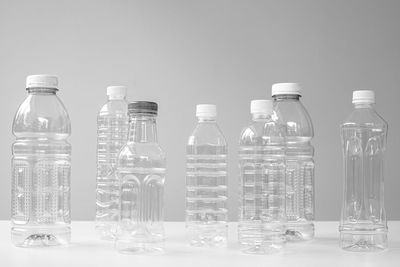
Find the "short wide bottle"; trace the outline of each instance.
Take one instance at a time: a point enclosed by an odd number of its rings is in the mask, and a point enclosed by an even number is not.
[[[252,121],[249,126],[243,129],[240,139],[239,158],[240,173],[239,184],[239,216],[238,237],[242,252],[256,254],[267,254],[275,252],[281,249],[284,245],[286,240],[285,233],[286,216],[285,209],[285,202],[286,198],[285,191],[285,147],[284,132],[282,129],[281,124],[272,110],[272,101],[266,100],[255,100],[251,102]]]
[[[340,226],[340,244],[343,249],[353,251],[372,251],[385,249],[387,246],[387,225],[384,204],[384,155],[385,151],[388,125],[378,114],[374,109],[375,97],[373,91],[362,90],[353,92],[353,98],[354,110],[341,126],[341,130],[344,166],[344,185],[343,202]]]
[[[128,143],[122,148],[118,158],[116,171],[119,181],[119,219],[116,236],[116,249],[123,253],[158,253],[163,251],[164,231],[163,221],[164,189],[165,174],[166,170],[165,155],[157,141],[156,117],[158,108],[157,103],[143,101],[128,103],[129,123]]]
[[[58,90],[58,80],[56,76],[42,75],[27,76],[27,86],[28,96],[20,106],[15,116],[13,124],[13,133],[16,139],[12,147],[12,212],[11,219],[12,223],[11,236],[12,241],[16,246],[29,247],[64,245],[70,243],[70,180],[71,158],[71,145],[66,141],[71,132],[70,119],[64,106],[56,94]]]
[[[227,207],[227,144],[225,138],[218,126],[216,120],[216,105],[197,105],[196,112],[198,119],[198,123],[190,137],[187,144],[187,160],[186,164],[187,168],[186,179],[186,225],[191,246],[201,246],[224,247],[227,243],[227,222],[228,218]]]

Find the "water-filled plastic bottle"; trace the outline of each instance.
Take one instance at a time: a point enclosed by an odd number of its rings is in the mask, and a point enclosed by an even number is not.
[[[58,90],[58,80],[56,76],[42,75],[27,76],[27,86],[28,96],[20,106],[15,116],[13,124],[13,133],[16,139],[12,147],[12,214],[11,218],[12,222],[11,235],[12,242],[17,246],[25,247],[63,245],[68,244],[70,240],[70,180],[71,158],[71,145],[66,141],[71,132],[70,119],[64,106],[56,94]]]
[[[252,121],[249,126],[243,129],[240,139],[239,156],[240,177],[239,182],[239,215],[238,238],[243,252],[257,254],[266,254],[278,251],[284,246],[286,240],[285,233],[286,214],[285,213],[285,202],[286,198],[285,189],[285,143],[284,128],[272,108],[273,104],[271,100],[255,100],[251,102]]]
[[[116,172],[120,183],[119,192],[119,219],[116,236],[116,249],[123,253],[158,253],[163,251],[164,232],[163,219],[163,205],[164,185],[166,169],[165,154],[159,145],[157,139],[156,119],[158,108],[158,103],[142,101],[128,103],[129,125],[128,143],[122,148],[117,161],[117,168]]]
[[[96,195],[96,229],[100,237],[104,239],[113,239],[115,235],[116,227],[118,219],[119,183],[115,173],[116,161],[121,148],[127,143],[128,129],[128,104],[126,101],[126,96],[127,88],[124,86],[109,86],[107,89],[108,102],[101,108],[97,118],[98,133],[97,142],[97,172]]]
[[[374,108],[375,98],[373,91],[362,90],[353,92],[353,98],[354,110],[341,126],[341,130],[344,165],[344,189],[342,210],[340,228],[340,244],[343,249],[353,251],[372,251],[385,249],[387,246],[387,231],[388,231],[384,206],[384,155],[385,151],[388,126],[384,119],[378,115]]]
[[[285,127],[286,145],[286,192],[287,196],[286,203],[287,229],[287,239],[291,241],[311,240],[314,236],[314,172],[314,159],[313,161],[314,149],[311,143],[314,134],[311,118],[300,100],[301,94],[299,85],[295,83],[280,83],[272,85],[272,94],[274,101],[274,108],[278,116],[282,121]]]
[[[187,153],[186,194],[186,225],[190,244],[194,246],[213,246],[217,247],[226,246],[227,240],[227,223],[228,219],[227,208],[227,144],[223,135],[216,122],[216,105],[211,105],[203,104],[196,107],[196,115],[198,119],[198,123],[188,140],[187,147]]]

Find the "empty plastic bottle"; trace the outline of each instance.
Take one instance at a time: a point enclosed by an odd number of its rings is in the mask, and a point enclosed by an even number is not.
[[[203,104],[196,107],[196,115],[198,119],[198,124],[189,138],[187,146],[187,163],[186,186],[186,225],[188,232],[190,244],[194,246],[226,246],[227,240],[227,223],[228,219],[227,208],[227,145],[226,141],[216,122],[216,106]]]
[[[343,249],[353,251],[372,251],[385,249],[387,246],[387,225],[384,204],[384,157],[386,142],[388,125],[378,114],[374,109],[375,97],[373,91],[362,90],[353,92],[353,98],[354,110],[341,126],[342,143],[344,162],[344,188],[342,212],[340,227],[340,244]]]
[[[124,86],[109,86],[107,89],[108,102],[101,108],[97,118],[98,133],[97,142],[97,173],[96,196],[96,229],[100,237],[104,239],[113,239],[115,236],[116,227],[118,220],[119,182],[115,173],[115,169],[118,155],[122,146],[126,144],[128,133],[128,104],[126,101],[126,96],[127,88]]]
[[[157,141],[156,117],[158,108],[157,103],[143,101],[133,102],[128,104],[129,121],[129,129],[128,142],[122,149],[118,157],[117,166],[117,175],[120,181],[119,196],[119,220],[116,237],[116,249],[121,252],[126,253],[153,253],[162,252],[163,248],[164,235],[163,218],[163,205],[164,185],[166,168],[165,155]]]
[[[284,245],[286,240],[285,233],[285,225],[286,221],[285,208],[285,138],[281,123],[272,109],[273,104],[271,100],[252,100],[251,105],[252,123],[243,130],[240,138],[239,157],[240,176],[239,183],[239,216],[238,237],[242,251],[246,253],[261,254],[273,253],[280,250]]]
[[[68,244],[70,240],[70,180],[71,158],[71,145],[66,141],[71,132],[70,119],[64,106],[56,94],[58,90],[58,80],[56,76],[42,75],[27,76],[26,87],[29,95],[20,106],[15,116],[13,124],[13,133],[16,139],[12,147],[12,223],[11,234],[12,242],[17,246],[25,247],[63,245]]]
[[[279,83],[272,86],[272,94],[274,101],[274,108],[279,118],[281,119],[285,129],[286,143],[286,192],[287,196],[286,203],[287,229],[286,235],[289,241],[311,240],[314,236],[314,165],[313,159],[314,151],[311,141],[314,135],[313,127],[311,119],[306,109],[300,101],[301,94],[299,85],[295,83]]]

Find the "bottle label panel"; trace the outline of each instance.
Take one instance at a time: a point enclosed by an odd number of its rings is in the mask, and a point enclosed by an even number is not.
[[[239,187],[240,200],[241,202],[239,206],[240,216],[240,221],[261,221],[266,222],[285,221],[285,168],[284,161],[265,160],[261,163],[249,161],[241,162],[241,177]]]
[[[31,161],[18,159],[13,160],[12,211],[12,216],[14,223],[23,224],[46,224],[62,222],[66,223],[70,223],[70,163],[65,160],[50,160],[44,159],[35,161]]]
[[[130,173],[126,174],[118,174],[121,180],[120,189],[120,200],[119,207],[120,217],[118,230],[118,234],[121,238],[128,235],[135,239],[156,239],[163,238],[164,234],[163,225],[163,206],[164,184],[165,179],[164,174],[161,175],[157,174]]]
[[[349,223],[362,222],[371,224],[380,224],[386,221],[386,217],[383,204],[383,158],[385,137],[381,131],[371,132],[366,129],[357,130],[355,129],[349,129],[343,134],[346,140],[344,144],[345,184],[345,202],[342,217],[342,221]]]
[[[314,164],[313,160],[303,160],[289,161],[289,159],[286,163],[286,208],[287,220],[296,222],[309,221],[314,220]]]

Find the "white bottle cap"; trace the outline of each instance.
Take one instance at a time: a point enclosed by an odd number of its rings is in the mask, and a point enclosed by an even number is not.
[[[301,92],[301,88],[299,84],[295,83],[276,83],[272,85],[272,96],[279,95],[285,95],[283,94],[292,95],[301,95],[300,90]]]
[[[217,114],[216,107],[216,105],[208,104],[200,104],[196,106],[196,117],[200,117],[215,118]]]
[[[357,91],[353,91],[352,103],[356,104],[360,103],[370,104],[374,104],[375,102],[375,95],[374,91],[370,90],[359,90]]]
[[[107,97],[108,95],[110,99],[122,99],[126,97],[127,91],[127,87],[125,86],[108,86],[107,89]]]
[[[271,100],[252,100],[251,103],[251,114],[271,114],[273,110],[273,101]]]
[[[51,75],[31,75],[26,77],[26,88],[52,88],[57,89],[58,87],[58,80],[57,76]]]

